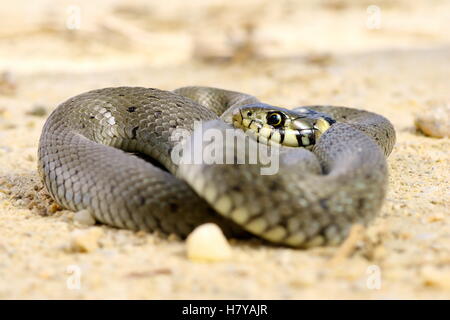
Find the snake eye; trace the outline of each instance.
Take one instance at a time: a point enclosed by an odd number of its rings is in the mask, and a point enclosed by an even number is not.
[[[267,124],[271,125],[275,127],[281,126],[284,119],[283,115],[281,113],[277,112],[270,112],[272,113],[268,113],[267,118],[266,116]]]
[[[250,111],[247,112],[247,117],[251,117],[252,116],[252,112]]]

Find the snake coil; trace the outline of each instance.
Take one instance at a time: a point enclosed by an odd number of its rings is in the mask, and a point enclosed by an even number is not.
[[[273,175],[261,175],[259,166],[252,165],[188,164],[177,165],[171,161],[171,152],[176,144],[170,138],[174,130],[183,129],[193,133],[195,121],[203,121],[206,128],[233,129],[225,121],[229,120],[231,110],[247,105],[260,103],[255,97],[246,94],[208,87],[184,87],[171,92],[151,88],[133,87],[118,87],[90,91],[69,99],[57,107],[47,120],[40,137],[38,168],[47,190],[60,205],[71,210],[89,210],[98,221],[121,228],[152,231],[157,230],[186,236],[196,226],[205,222],[215,222],[229,235],[249,233],[274,243],[297,247],[308,247],[341,242],[347,234],[350,226],[355,223],[367,223],[380,210],[385,194],[388,177],[386,159],[395,143],[395,132],[390,122],[380,115],[357,109],[329,106],[307,106],[308,109],[327,114],[337,121],[320,138],[311,150],[281,147],[279,172]],[[130,153],[145,155],[149,161]]]

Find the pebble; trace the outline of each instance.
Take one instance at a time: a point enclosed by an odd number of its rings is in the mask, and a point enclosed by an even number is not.
[[[94,251],[98,248],[98,241],[103,234],[103,230],[99,227],[93,227],[86,230],[76,230],[71,233],[70,237],[70,247],[71,251],[76,252],[82,252],[86,253]]]
[[[88,210],[83,210],[76,212],[73,217],[74,222],[81,224],[79,225],[90,226],[95,225],[96,221],[94,217],[92,215]]]
[[[5,95],[13,95],[16,93],[17,85],[16,79],[12,73],[8,71],[5,71],[0,74],[0,94]]]
[[[62,210],[62,207],[56,203],[52,203],[47,209],[48,213],[53,214],[57,212],[58,211]]]
[[[45,106],[39,105],[34,105],[31,110],[30,110],[25,114],[38,117],[43,117],[47,115],[47,110]]]
[[[450,275],[449,268],[443,268],[445,267],[440,268],[436,266],[426,265],[421,268],[420,272],[423,282],[426,286],[435,287],[445,289],[450,289]]]
[[[442,103],[438,104],[432,104],[427,112],[423,112],[420,116],[416,116],[415,123],[416,128],[422,132],[426,135],[431,137],[438,138],[450,137],[450,103]]]
[[[206,223],[193,230],[186,240],[188,258],[192,261],[201,262],[213,262],[224,261],[230,259],[232,255],[232,250],[220,228],[216,224],[210,223]]]

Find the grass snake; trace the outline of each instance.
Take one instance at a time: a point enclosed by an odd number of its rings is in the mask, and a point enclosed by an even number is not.
[[[273,243],[297,247],[338,244],[345,238],[352,224],[369,222],[380,210],[385,194],[388,180],[386,158],[392,150],[395,140],[395,129],[385,117],[369,112],[351,108],[331,106],[311,106],[298,108],[291,111],[263,104],[254,97],[243,93],[208,87],[185,87],[170,91],[139,87],[116,87],[90,91],[71,98],[59,105],[47,119],[41,135],[38,153],[38,169],[47,190],[59,205],[71,210],[87,210],[100,222],[116,227],[137,230],[160,231],[185,236],[201,223],[214,222],[229,236],[254,235]],[[232,130],[241,135],[260,133],[258,139],[280,142],[283,131],[268,131],[262,127],[277,123],[280,117],[271,115],[266,117],[266,123],[254,124],[254,114],[268,114],[265,109],[278,113],[278,109],[289,115],[306,113],[305,121],[309,121],[309,114],[324,114],[329,124],[319,136],[308,129],[295,131],[298,143],[307,145],[309,149],[282,145],[280,149],[279,171],[272,175],[261,175],[259,164],[175,164],[171,157],[175,143],[171,137],[173,131],[182,129],[194,135],[194,122],[203,121],[205,128],[215,128],[221,132]],[[303,125],[293,118],[290,125],[295,122],[298,128]],[[298,135],[303,131],[310,135]]]

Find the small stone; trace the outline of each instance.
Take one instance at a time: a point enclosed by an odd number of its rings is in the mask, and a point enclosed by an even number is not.
[[[96,221],[94,217],[92,215],[88,210],[83,210],[76,212],[73,217],[74,222],[81,224],[79,225],[90,226],[95,225]]]
[[[210,223],[206,223],[193,230],[186,240],[187,248],[187,256],[191,261],[204,262],[214,262],[227,260],[231,258],[232,254],[231,248],[220,228],[216,224]]]
[[[450,102],[446,103],[435,103],[431,104],[429,109],[421,115],[416,117],[415,124],[416,128],[422,132],[426,135],[431,137],[438,138],[450,137]]]
[[[28,115],[39,117],[43,117],[47,114],[47,110],[45,106],[39,105],[34,105],[31,110],[25,113]]]
[[[57,212],[58,211],[62,210],[62,207],[60,206],[56,203],[52,203],[47,209],[50,214],[53,214]]]
[[[98,247],[98,242],[99,238],[103,235],[103,230],[99,227],[95,227],[85,230],[76,230],[71,233],[70,248],[73,252],[86,252],[84,253],[95,251]]]
[[[445,217],[443,213],[434,213],[432,214],[427,216],[426,218],[426,222],[430,223],[443,221]]]
[[[176,242],[180,241],[180,237],[177,234],[171,233],[167,238],[168,241],[172,242]]]
[[[435,266],[426,265],[420,269],[420,274],[422,278],[423,282],[426,286],[435,287],[446,289],[450,289],[450,271],[448,267],[446,269],[445,267],[439,268]]]
[[[12,73],[8,71],[7,71],[0,73],[0,94],[7,95],[13,95],[16,93],[17,85],[16,79]]]

